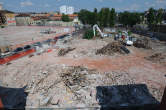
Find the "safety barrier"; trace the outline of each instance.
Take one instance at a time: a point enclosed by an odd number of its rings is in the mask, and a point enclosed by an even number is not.
[[[3,64],[5,64],[13,60],[16,60],[17,59],[25,56],[35,52],[35,49],[32,49],[18,53],[16,53],[10,56],[4,58],[0,58],[0,65]]]
[[[13,60],[15,60],[19,58],[23,57],[32,53],[36,52],[36,50],[35,49],[31,49],[29,50],[23,51],[19,53],[14,54],[10,56],[4,58],[0,58],[0,65],[5,64]],[[61,34],[57,36],[56,35],[53,39],[55,40],[53,41],[55,42],[51,43],[55,45],[58,40],[59,39],[63,39],[65,36],[66,35],[70,33],[63,33],[65,34]],[[21,47],[28,44],[36,43],[33,41],[33,42],[30,42],[24,43],[24,45],[23,44],[21,45],[20,43]],[[52,49],[48,49],[47,51],[48,53],[52,51]],[[40,39],[39,42],[41,41]]]

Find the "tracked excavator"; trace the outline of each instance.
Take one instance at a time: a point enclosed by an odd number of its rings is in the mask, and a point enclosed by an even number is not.
[[[102,37],[108,37],[108,34],[102,32],[96,23],[93,27],[94,36],[96,36],[96,30],[94,29],[97,29],[101,36]]]

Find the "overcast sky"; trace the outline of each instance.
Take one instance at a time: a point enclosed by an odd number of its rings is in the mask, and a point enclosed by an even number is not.
[[[46,12],[55,11],[59,11],[59,7],[62,5],[66,5],[73,6],[75,9],[75,11],[79,11],[81,9],[85,9],[92,10],[95,8],[99,9],[103,7],[114,8],[117,10],[115,11],[144,11],[148,9],[149,7],[153,7],[157,9],[159,8],[163,8],[166,9],[166,0],[0,0],[0,3],[3,4],[4,8],[5,9],[16,12]]]

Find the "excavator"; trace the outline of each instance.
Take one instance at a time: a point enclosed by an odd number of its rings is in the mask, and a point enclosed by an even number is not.
[[[94,36],[96,36],[96,30],[95,30],[96,28],[99,32],[102,38],[103,37],[108,37],[108,34],[102,32],[96,23],[93,27]]]
[[[129,37],[127,32],[122,32],[125,34],[123,35],[124,39],[123,40],[125,44],[129,46],[133,45],[133,42],[131,37]],[[108,37],[108,34],[102,32],[97,24],[96,23],[93,27],[94,36],[96,36],[96,28],[100,34],[102,38],[107,37]]]

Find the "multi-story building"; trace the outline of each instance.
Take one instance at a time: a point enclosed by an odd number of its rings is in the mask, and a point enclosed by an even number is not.
[[[31,25],[32,20],[31,19],[30,15],[28,14],[20,14],[15,17],[16,19],[16,25],[19,26],[26,26]]]
[[[74,12],[74,7],[70,6],[68,7],[67,8],[67,14],[73,14]]]
[[[7,25],[10,26],[15,26],[16,25],[15,14],[13,13],[6,13],[5,15],[7,19]]]
[[[64,5],[60,7],[60,13],[63,14],[67,14],[67,7],[68,6]]]
[[[50,19],[46,16],[34,16],[36,17],[31,17],[31,21],[30,25],[39,25],[37,26],[45,25],[45,21],[49,20]]]
[[[1,24],[9,26],[14,25],[12,26],[16,25],[15,14],[13,12],[6,10],[0,10],[0,24],[3,25]]]
[[[60,13],[63,14],[73,14],[74,12],[74,7],[70,6],[68,6],[64,5],[60,7]]]

